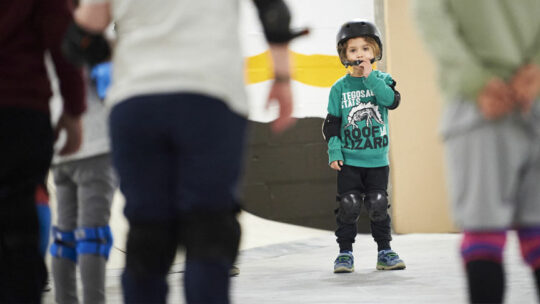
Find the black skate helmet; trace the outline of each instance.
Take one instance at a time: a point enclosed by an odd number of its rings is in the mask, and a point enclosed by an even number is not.
[[[342,63],[346,66],[349,64],[346,59],[341,56],[341,51],[343,47],[345,42],[349,39],[359,37],[363,37],[367,36],[373,38],[376,42],[380,48],[380,52],[374,60],[380,60],[382,57],[383,47],[382,43],[380,39],[380,34],[377,28],[373,23],[366,20],[356,19],[350,21],[343,24],[338,33],[336,39],[337,48],[340,59]]]

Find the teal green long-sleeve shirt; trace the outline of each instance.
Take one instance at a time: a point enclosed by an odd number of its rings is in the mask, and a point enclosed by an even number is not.
[[[395,83],[389,74],[375,70],[367,77],[353,77],[347,74],[339,80],[331,87],[328,106],[328,113],[341,119],[340,136],[334,136],[329,139],[328,145],[329,163],[338,160],[343,160],[346,165],[361,167],[381,167],[389,164],[388,155],[389,148],[388,119],[388,108],[394,104],[395,92],[390,86]]]
[[[463,100],[474,101],[480,90],[491,77],[498,77],[504,80],[509,80],[520,66],[530,62],[540,65],[540,0],[415,0],[413,7],[414,16],[421,34],[434,57],[438,66],[440,84],[444,97],[449,101]]]

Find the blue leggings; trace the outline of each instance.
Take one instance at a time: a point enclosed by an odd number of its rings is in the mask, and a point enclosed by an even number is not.
[[[188,302],[228,302],[228,268],[234,258],[221,259],[215,255],[199,257],[200,252],[205,252],[204,247],[208,245],[210,252],[224,252],[228,250],[216,250],[215,244],[219,239],[231,237],[231,246],[236,257],[237,242],[232,235],[237,234],[234,219],[219,221],[206,221],[207,225],[217,225],[211,229],[229,231],[225,235],[201,236],[201,241],[195,245],[197,254],[191,259],[189,244],[182,244],[183,223],[200,223],[191,219],[199,218],[206,219],[202,214],[233,214],[238,208],[236,197],[244,149],[246,119],[234,113],[221,101],[207,96],[192,94],[161,94],[135,97],[122,102],[113,108],[110,118],[113,163],[119,175],[121,189],[126,199],[125,214],[130,224],[126,268],[123,278],[125,302],[165,302],[167,290],[165,279],[168,268],[172,262],[177,245],[185,245],[188,255],[185,278],[186,286],[195,291],[188,294],[201,295],[212,294],[204,289],[211,285],[222,292],[213,299],[188,299]],[[205,231],[205,227],[191,227],[187,232]],[[155,244],[158,248],[148,248],[148,244]],[[199,267],[201,261],[209,270]],[[223,221],[223,228],[217,227]],[[213,277],[217,278],[215,283],[211,281]]]

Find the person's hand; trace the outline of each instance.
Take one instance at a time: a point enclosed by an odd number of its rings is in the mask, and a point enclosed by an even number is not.
[[[538,97],[540,90],[540,67],[535,64],[529,64],[523,66],[517,71],[513,77],[510,82],[510,86],[513,91],[514,97],[520,109],[523,113],[528,113],[530,110],[534,101]]]
[[[290,62],[288,44],[270,44],[270,51],[272,58],[275,78],[269,93],[267,104],[268,109],[272,102],[277,102],[279,106],[279,117],[271,123],[271,129],[276,133],[282,132],[294,124],[296,119],[292,117],[293,106],[293,102],[290,79]]]
[[[477,103],[482,114],[487,119],[497,119],[511,112],[514,108],[516,104],[515,104],[512,90],[508,84],[498,78],[491,78],[481,90],[477,98]]]
[[[72,154],[78,151],[81,146],[82,142],[82,125],[81,118],[72,116],[64,112],[61,116],[55,129],[55,141],[56,141],[61,130],[66,130],[66,141],[59,153],[59,155],[67,155]]]
[[[282,132],[294,124],[296,120],[292,115],[293,109],[293,104],[290,80],[286,79],[278,79],[274,81],[270,91],[267,103],[267,108],[274,102],[278,102],[279,106],[279,114],[278,118],[271,123],[271,127],[274,133],[278,133]]]
[[[341,171],[341,167],[343,166],[343,161],[341,160],[338,160],[331,162],[330,165],[331,168],[338,171]]]
[[[364,60],[360,63],[359,68],[360,66],[362,70],[361,71],[363,77],[367,78],[373,70],[371,62],[368,60]]]

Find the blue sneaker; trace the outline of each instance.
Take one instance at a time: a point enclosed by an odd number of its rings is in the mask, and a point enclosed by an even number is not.
[[[334,273],[350,273],[354,271],[354,258],[352,254],[352,252],[343,252],[339,254],[334,263]]]
[[[406,267],[404,262],[400,259],[399,255],[389,248],[388,250],[382,250],[378,252],[378,257],[376,269],[381,270],[398,270],[405,269]]]

